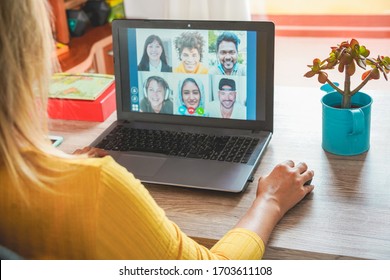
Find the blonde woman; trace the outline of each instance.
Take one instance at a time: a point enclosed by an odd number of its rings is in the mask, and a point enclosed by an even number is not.
[[[257,195],[249,209],[236,226],[230,231],[210,250],[200,245],[185,235],[176,224],[169,220],[141,183],[102,150],[86,148],[77,152],[83,155],[66,155],[52,147],[47,137],[48,131],[46,115],[46,106],[48,82],[53,68],[52,63],[53,44],[48,16],[47,3],[43,0],[2,0],[0,6],[0,205],[0,244],[18,253],[26,259],[258,259],[262,257],[269,237],[274,227],[286,212],[312,190],[314,186],[303,186],[314,175],[303,163],[295,165],[290,161],[280,164],[268,175],[259,180]]]

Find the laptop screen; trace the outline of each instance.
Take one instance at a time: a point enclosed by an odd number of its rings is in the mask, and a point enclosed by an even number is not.
[[[116,64],[119,55],[120,66],[116,68],[116,79],[118,79],[117,70],[120,69],[121,107],[124,112],[145,116],[159,114],[164,118],[168,116],[219,119],[259,121],[267,121],[267,93],[273,98],[273,86],[266,83],[273,83],[273,25],[268,22],[257,24],[253,22],[238,23],[191,21],[193,22],[170,21],[124,20],[120,26],[113,25],[114,43],[120,46],[116,53]]]

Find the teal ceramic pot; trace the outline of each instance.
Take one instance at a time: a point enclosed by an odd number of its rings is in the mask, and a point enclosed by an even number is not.
[[[370,125],[372,98],[365,93],[359,92],[352,96],[352,109],[346,109],[336,108],[341,105],[342,95],[336,92],[326,94],[321,100],[323,113],[322,126],[322,146],[325,151],[338,155],[349,156],[361,154],[369,150],[370,144]]]

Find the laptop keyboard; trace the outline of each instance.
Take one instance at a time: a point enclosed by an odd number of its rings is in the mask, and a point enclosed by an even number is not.
[[[250,157],[259,141],[259,139],[248,137],[226,136],[217,136],[213,135],[171,131],[161,130],[156,130],[136,129],[119,125],[95,146],[106,150],[119,151],[138,151],[156,153],[181,157],[194,158],[223,161],[239,163],[247,163]]]

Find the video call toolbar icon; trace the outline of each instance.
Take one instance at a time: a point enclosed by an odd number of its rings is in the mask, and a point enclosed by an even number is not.
[[[134,95],[134,93],[131,97],[131,102],[133,103],[137,103],[139,99],[138,96],[139,95]]]
[[[188,107],[181,105],[178,109],[179,114],[184,115],[188,114],[191,115],[195,114],[195,113],[200,116],[203,116],[205,112],[203,107],[199,107],[195,109],[196,108],[191,107],[187,108]]]
[[[131,90],[131,94],[138,94],[138,88],[136,87],[132,87]]]
[[[136,87],[132,87],[130,91],[131,95],[130,97],[131,99],[131,110],[134,111],[139,111],[139,101],[138,88]]]

